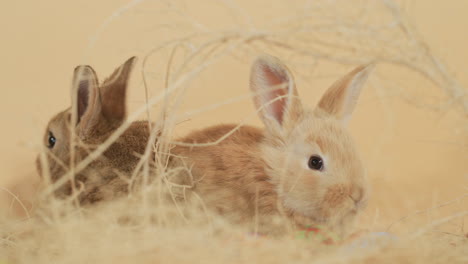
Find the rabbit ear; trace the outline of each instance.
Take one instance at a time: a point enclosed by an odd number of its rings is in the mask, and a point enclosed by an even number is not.
[[[77,124],[81,121],[86,112],[92,112],[88,109],[95,107],[96,100],[98,96],[98,79],[96,74],[92,67],[85,65],[81,65],[76,67],[74,71],[73,84],[77,93]]]
[[[374,67],[374,64],[369,64],[367,65],[363,65],[358,67],[334,83],[325,93],[319,101],[317,108],[338,119],[343,121],[345,124],[349,120],[355,107],[362,88],[364,85],[370,73]]]
[[[96,126],[100,124],[105,127],[114,127],[124,121],[126,110],[125,112],[126,91],[128,79],[135,57],[132,57],[121,66],[99,87],[97,78],[93,69],[89,66],[79,66],[75,69],[74,84],[77,88],[78,96],[77,95],[78,122],[80,135],[88,135],[95,132]]]
[[[136,57],[130,57],[125,63],[115,70],[109,78],[105,80],[100,89],[101,93],[102,103],[102,115],[110,121],[115,121],[120,122],[124,120],[126,115],[126,93],[129,77],[135,61],[136,61]]]
[[[257,109],[261,109],[259,113],[262,120],[268,128],[278,127],[284,128],[300,117],[302,113],[302,108],[294,82],[293,78],[289,70],[275,57],[267,55],[263,55],[256,60],[252,66],[250,80],[250,86],[251,90],[254,94],[254,103]]]

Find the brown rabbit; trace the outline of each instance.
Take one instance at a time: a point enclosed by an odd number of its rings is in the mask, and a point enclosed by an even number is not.
[[[356,104],[360,91],[370,72],[372,66],[360,66],[337,81],[327,90],[314,110],[309,110],[303,107],[290,72],[278,59],[270,56],[263,56],[256,60],[251,71],[251,90],[255,93],[254,102],[265,126],[264,130],[249,126],[243,126],[216,145],[200,146],[186,146],[187,143],[207,143],[216,141],[234,129],[236,125],[221,125],[194,132],[180,141],[184,143],[173,148],[173,153],[184,158],[175,162],[192,168],[191,172],[194,182],[194,189],[202,198],[206,206],[228,217],[235,222],[257,223],[258,230],[265,232],[279,232],[278,227],[269,226],[276,217],[290,219],[297,228],[320,225],[326,227],[340,235],[346,235],[356,215],[365,204],[367,195],[365,172],[349,133],[346,129],[346,124]]]
[[[126,92],[129,76],[135,61],[135,56],[129,59],[100,85],[95,72],[90,66],[79,66],[75,68],[73,82],[77,92],[77,117],[74,123],[72,119],[72,108],[69,108],[53,117],[47,127],[44,137],[44,143],[46,147],[46,161],[38,157],[37,162],[39,174],[49,176],[53,184],[65,175],[73,164],[77,164],[84,159],[98,146],[102,143],[126,120]],[[125,177],[131,175],[145,150],[149,137],[148,122],[140,121],[134,123],[100,156],[90,163],[87,167],[76,174],[73,179],[58,187],[54,193],[59,197],[71,196],[73,188],[80,190],[78,201],[82,204],[88,204],[105,199],[110,199],[128,192],[128,185]],[[75,143],[74,152],[74,158],[72,161],[70,148],[72,139]],[[73,129],[75,138],[71,138]]]

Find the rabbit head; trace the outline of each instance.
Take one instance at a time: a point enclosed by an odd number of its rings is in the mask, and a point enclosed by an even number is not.
[[[367,191],[365,171],[350,135],[345,127],[355,106],[361,89],[371,71],[372,65],[358,67],[334,83],[321,98],[315,109],[311,110],[304,107],[299,97],[290,70],[276,58],[269,56],[261,56],[253,65],[251,73],[251,89],[254,94],[254,103],[259,110],[259,114],[265,126],[265,140],[261,143],[262,154],[267,165],[267,173],[276,187],[279,198],[283,207],[292,214],[312,219],[314,223],[321,223],[328,226],[341,228],[354,220],[356,214],[366,203]]]
[[[79,66],[75,68],[72,91],[75,95],[76,100],[72,107],[55,115],[49,122],[43,139],[45,153],[37,159],[38,170],[43,179],[46,175],[53,184],[63,177],[75,166],[87,157],[117,129],[124,123],[126,115],[126,93],[129,76],[136,57],[132,57],[121,66],[115,70],[111,76],[100,85],[95,71],[89,66]],[[139,162],[139,154],[143,154],[148,138],[147,122],[135,122],[114,142],[100,156],[95,158],[86,168],[74,174],[62,184],[57,185],[54,193],[60,197],[71,195],[74,189],[80,191],[77,195],[81,203],[91,203],[126,192],[127,185],[121,176],[130,174]],[[75,107],[76,115],[72,115]]]

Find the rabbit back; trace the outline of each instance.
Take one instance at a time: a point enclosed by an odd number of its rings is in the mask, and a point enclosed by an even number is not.
[[[257,214],[270,214],[277,211],[276,206],[277,197],[274,187],[265,171],[265,165],[261,155],[261,142],[265,139],[262,130],[251,126],[242,126],[217,144],[206,146],[177,146],[171,150],[178,158],[179,165],[190,168],[191,178],[193,189],[203,200],[208,207],[236,222],[242,222],[250,220]],[[183,138],[179,142],[194,144],[199,144],[215,142],[235,129],[237,125],[220,125],[193,132]]]

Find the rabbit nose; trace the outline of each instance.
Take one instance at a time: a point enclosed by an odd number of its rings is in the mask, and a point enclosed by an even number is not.
[[[361,200],[362,200],[363,192],[362,188],[358,187],[352,187],[350,191],[349,196],[353,201],[357,203]]]
[[[362,201],[364,196],[364,192],[362,188],[358,187],[353,187],[355,188],[352,188],[350,193],[348,194],[349,198],[353,200],[356,206],[358,206],[361,202]]]
[[[359,202],[360,201],[351,195],[348,195],[350,199],[354,201],[354,202],[356,206]]]

